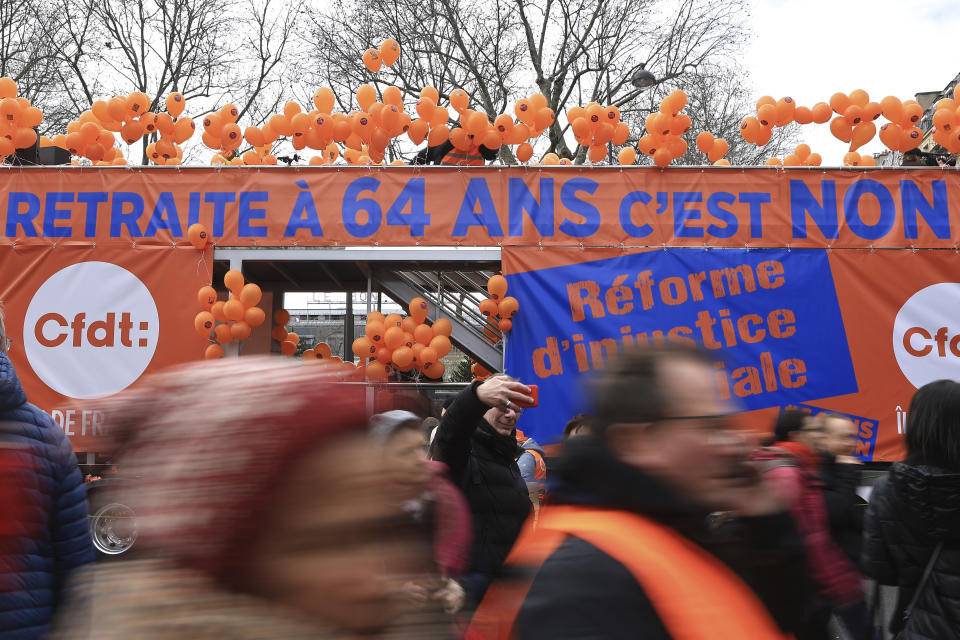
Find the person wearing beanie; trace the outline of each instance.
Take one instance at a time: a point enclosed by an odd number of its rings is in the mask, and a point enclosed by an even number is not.
[[[114,438],[120,466],[138,475],[136,482],[121,487],[117,498],[136,510],[138,533],[135,558],[99,566],[84,580],[80,592],[59,621],[56,638],[104,640],[206,638],[249,640],[268,638],[346,640],[362,636],[451,638],[450,626],[410,626],[402,623],[409,604],[399,595],[404,576],[390,565],[397,558],[416,560],[419,549],[408,540],[394,540],[391,531],[400,513],[388,490],[392,470],[370,452],[364,385],[344,384],[326,368],[266,358],[246,357],[185,365],[149,377],[130,390],[104,401],[106,431]]]
[[[527,386],[506,376],[498,375],[473,384],[461,392],[443,415],[432,449],[434,459],[444,463],[450,469],[450,476],[466,497],[473,517],[474,539],[469,571],[460,579],[473,605],[479,602],[491,581],[499,572],[532,508],[530,497],[516,460],[523,451],[516,442],[515,430],[520,408],[515,405],[519,402],[533,402]]]

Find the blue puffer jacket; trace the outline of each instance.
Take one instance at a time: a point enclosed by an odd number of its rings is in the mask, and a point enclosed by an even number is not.
[[[13,590],[0,591],[0,640],[20,640],[46,637],[54,611],[61,599],[65,583],[71,571],[82,565],[93,562],[96,558],[89,531],[85,486],[68,438],[46,413],[29,403],[8,357],[0,352],[0,436],[5,442],[24,446],[25,455],[31,455],[30,465],[35,471],[37,481],[27,488],[38,522],[40,533],[35,536],[24,536],[17,545],[20,555],[14,558],[14,568],[0,563],[0,572],[14,572],[6,577],[18,586]]]

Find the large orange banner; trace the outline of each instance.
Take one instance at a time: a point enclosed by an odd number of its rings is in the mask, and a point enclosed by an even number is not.
[[[644,250],[510,248],[503,251],[503,269],[521,310],[508,337],[506,372],[540,386],[540,407],[524,412],[522,428],[544,443],[556,438],[571,415],[590,409],[588,399],[580,393],[585,379],[622,349],[669,340],[698,344],[716,359],[717,393],[743,411],[743,425],[769,431],[779,411],[789,407],[846,414],[858,425],[858,438],[853,452],[866,462],[900,460],[910,401],[917,388],[938,379],[960,379],[960,255],[954,250],[920,250],[675,248]]]
[[[191,247],[145,246],[114,248],[86,246],[20,245],[0,249],[0,298],[4,303],[5,326],[12,343],[9,354],[30,402],[49,412],[69,436],[76,451],[109,451],[104,445],[104,416],[97,401],[135,384],[145,374],[173,364],[200,359],[208,342],[193,330],[193,316],[198,310],[197,289],[210,281],[210,259]]]
[[[0,202],[0,243],[128,242],[165,245],[184,240],[189,225],[202,222],[220,246],[493,245],[677,246],[826,247],[953,247],[959,241],[960,177],[951,169],[804,169],[541,167],[418,168],[388,167],[212,168],[34,168],[3,172]]]

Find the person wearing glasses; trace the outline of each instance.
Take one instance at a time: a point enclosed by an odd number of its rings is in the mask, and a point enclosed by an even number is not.
[[[8,453],[17,452],[16,464],[29,471],[29,492],[24,496],[30,502],[22,522],[11,523],[7,514],[2,515],[7,526],[21,532],[18,538],[8,539],[4,545],[4,558],[0,558],[0,582],[7,587],[0,590],[0,640],[29,639],[47,637],[54,614],[64,599],[70,574],[82,566],[94,562],[96,557],[89,529],[85,486],[71,444],[61,428],[55,424],[48,414],[29,403],[8,354],[13,344],[7,334],[0,305],[0,438]]]
[[[620,354],[592,388],[591,433],[566,440],[549,480],[551,498],[535,527],[528,524],[511,553],[503,578],[492,586],[471,623],[476,637],[515,637],[521,640],[567,638],[721,638],[782,639],[796,629],[800,616],[796,585],[803,581],[802,546],[781,499],[749,462],[748,441],[733,429],[732,409],[715,392],[712,363],[701,352],[680,346],[666,346]]]
[[[830,626],[832,620],[844,628],[847,635],[855,640],[872,638],[862,578],[855,563],[843,551],[832,535],[822,479],[822,452],[830,440],[830,434],[825,431],[826,419],[811,418],[806,412],[787,409],[780,414],[774,429],[773,443],[756,451],[752,458],[789,504],[790,512],[802,537],[806,554],[806,565],[813,595],[809,605],[803,630],[797,634],[799,640],[825,640],[831,637]]]

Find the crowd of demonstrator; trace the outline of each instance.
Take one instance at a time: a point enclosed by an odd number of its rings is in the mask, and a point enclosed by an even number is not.
[[[129,558],[93,564],[82,481],[65,436],[45,414],[28,403],[6,352],[11,348],[0,320],[0,638],[168,639],[365,638],[635,638],[652,639],[879,638],[884,631],[923,640],[960,638],[960,383],[940,380],[918,389],[910,407],[906,438],[907,456],[874,485],[869,505],[856,494],[863,474],[851,452],[855,433],[849,419],[783,411],[766,446],[755,446],[736,425],[736,414],[713,391],[712,365],[700,352],[674,346],[627,354],[592,384],[592,413],[571,418],[554,458],[516,429],[531,390],[521,382],[499,375],[471,385],[452,399],[437,422],[398,408],[368,417],[365,388],[340,382],[320,368],[258,357],[194,364],[159,373],[107,402],[118,466],[134,470],[135,481],[123,483],[115,500],[136,507],[138,537]],[[866,580],[899,587],[894,612],[885,631]]]

